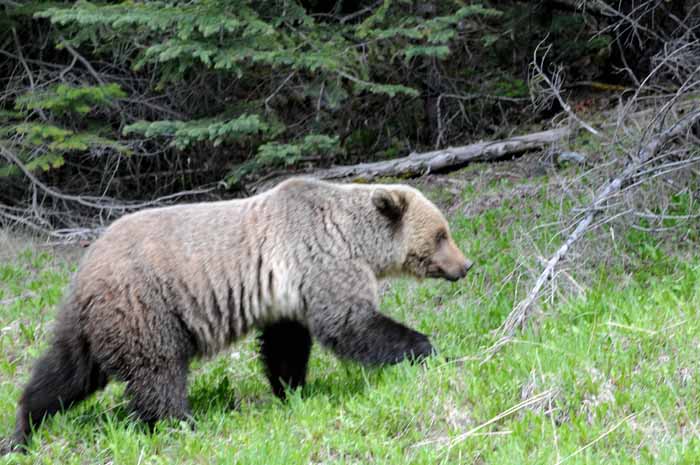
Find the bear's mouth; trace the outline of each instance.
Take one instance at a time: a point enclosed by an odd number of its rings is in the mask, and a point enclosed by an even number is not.
[[[434,272],[428,272],[426,275],[427,278],[442,279],[452,282],[458,281],[462,277],[456,275],[450,274],[440,271],[436,271]]]
[[[451,275],[444,274],[443,278],[451,282],[455,282],[461,279],[462,279],[462,277]]]
[[[427,268],[426,277],[430,278],[439,279],[445,279],[451,281],[455,281],[459,278],[451,274],[446,272],[439,266],[432,265]]]

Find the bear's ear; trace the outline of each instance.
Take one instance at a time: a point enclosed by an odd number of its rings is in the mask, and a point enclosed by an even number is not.
[[[397,222],[401,220],[407,208],[408,204],[405,194],[401,192],[391,191],[384,188],[376,188],[372,194],[372,202],[381,214],[385,216],[393,222]]]

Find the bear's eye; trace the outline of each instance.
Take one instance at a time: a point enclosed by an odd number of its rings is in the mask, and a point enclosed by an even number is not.
[[[439,230],[436,236],[436,241],[438,244],[443,241],[447,239],[447,235],[446,231],[442,230]]]

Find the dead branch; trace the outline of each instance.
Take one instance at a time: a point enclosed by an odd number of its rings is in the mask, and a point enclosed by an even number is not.
[[[567,9],[571,9],[575,11],[579,11],[593,13],[599,15],[605,15],[609,7],[601,0],[555,0],[553,3],[557,4],[562,7]]]
[[[532,64],[533,72],[529,78],[533,103],[538,100],[543,101],[535,105],[540,107],[544,103],[549,102],[552,98],[556,98],[562,108],[567,114],[573,120],[596,137],[602,137],[600,132],[575,114],[575,113],[561,95],[561,87],[563,82],[560,69],[554,72],[551,78],[544,72],[544,68],[547,55],[551,49],[551,45],[545,47],[542,57],[538,59],[539,50],[546,38],[538,44],[534,51]],[[535,95],[535,89],[542,80],[547,86],[549,90],[537,89],[539,95]]]
[[[105,82],[100,76],[87,59],[86,59],[61,36],[61,42],[63,46],[68,50],[73,57],[82,63],[89,72],[96,80],[100,85],[104,85]]]
[[[32,207],[27,209],[17,208],[0,204],[0,225],[19,225],[45,236],[56,238],[64,242],[71,242],[97,237],[102,230],[101,223],[106,218],[114,218],[126,213],[148,207],[162,206],[185,197],[209,194],[221,187],[217,185],[193,190],[181,191],[166,195],[147,201],[128,201],[120,202],[115,199],[106,196],[74,195],[61,192],[49,186],[43,182],[27,168],[23,162],[6,145],[0,144],[0,159],[4,158],[16,166],[28,180],[34,192],[32,199]],[[60,202],[77,204],[97,211],[100,219],[94,227],[83,227],[56,229],[46,220],[48,216],[60,216],[63,221],[68,214],[51,212],[44,207],[37,204],[37,193]]]
[[[578,223],[576,227],[561,246],[547,262],[545,267],[527,296],[517,304],[500,328],[501,338],[486,351],[486,360],[490,359],[500,348],[511,340],[516,330],[525,324],[531,313],[532,306],[546,282],[550,280],[557,265],[570,248],[589,228],[594,219],[603,209],[605,203],[620,191],[623,186],[639,175],[639,171],[649,160],[653,159],[662,147],[671,140],[689,130],[700,118],[700,109],[696,109],[685,117],[679,120],[670,127],[651,138],[649,142],[640,149],[638,154],[618,176],[603,186],[593,200],[585,210],[584,216]]]
[[[138,202],[116,203],[113,199],[106,197],[84,196],[65,194],[53,189],[45,184],[40,180],[21,162],[17,156],[6,147],[0,144],[0,155],[2,155],[9,161],[18,167],[23,174],[29,179],[32,184],[47,194],[51,196],[62,200],[75,202],[86,207],[103,210],[116,210],[121,211],[136,210],[151,206],[156,206],[162,202],[179,198],[184,196],[205,194],[217,189],[214,187],[204,189],[184,191],[160,197],[153,200],[142,202]]]
[[[24,58],[21,46],[19,40],[17,36],[16,30],[13,26],[12,33],[16,48],[17,48],[17,54],[18,58],[24,69],[28,77],[30,84],[30,90],[33,92],[35,89],[35,82],[31,71],[25,59]],[[42,120],[46,121],[47,117],[41,108],[38,108],[37,111]]]
[[[455,169],[472,162],[494,161],[505,157],[543,148],[552,143],[562,140],[571,134],[570,128],[559,128],[495,141],[481,142],[465,146],[455,147],[423,153],[412,153],[406,157],[392,160],[346,166],[339,166],[309,173],[309,176],[320,179],[342,179],[360,181],[368,181],[381,177],[392,176],[413,177],[448,169]],[[272,182],[259,182],[253,186],[253,191],[259,191],[279,181],[278,177]]]

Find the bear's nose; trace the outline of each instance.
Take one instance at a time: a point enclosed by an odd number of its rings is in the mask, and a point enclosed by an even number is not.
[[[463,266],[462,272],[461,273],[461,277],[462,277],[466,276],[467,272],[473,267],[473,262],[467,260]]]

